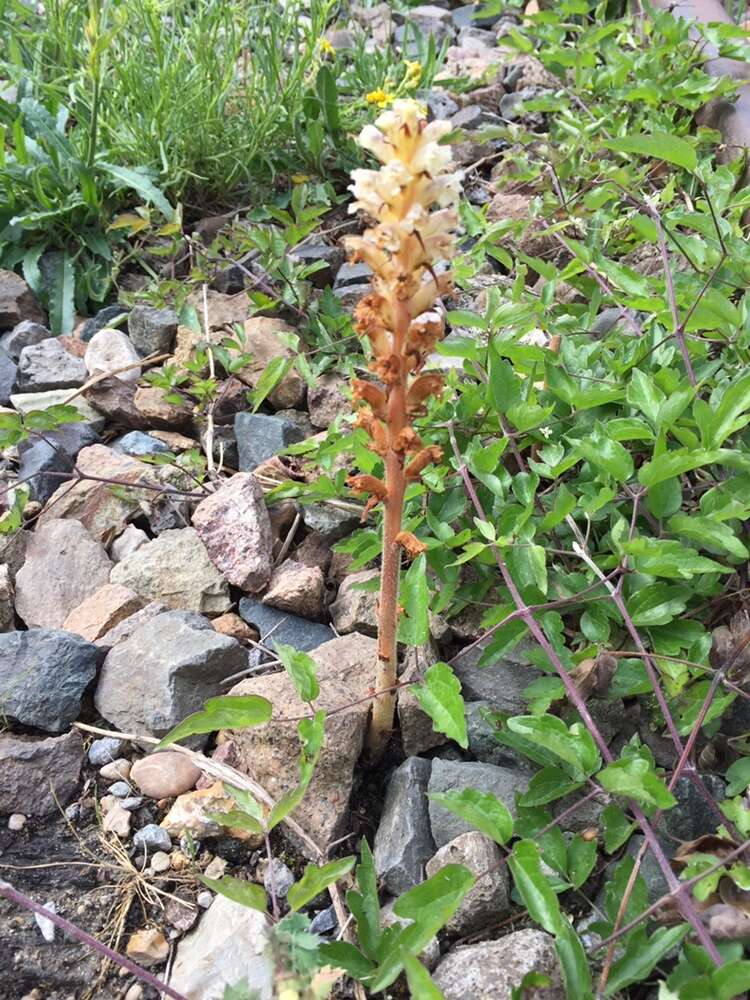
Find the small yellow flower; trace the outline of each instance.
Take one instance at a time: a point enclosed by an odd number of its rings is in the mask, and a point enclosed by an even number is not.
[[[325,38],[321,38],[319,41],[319,46],[322,53],[326,55],[335,55],[336,50],[329,40]]]
[[[393,102],[394,96],[387,93],[384,90],[380,89],[369,92],[366,96],[366,101],[371,104],[376,104],[380,108],[386,108]]]
[[[414,87],[420,82],[422,74],[422,66],[420,62],[406,60],[405,63],[406,71],[404,81],[405,85],[409,87]]]
[[[302,184],[311,180],[310,176],[306,174],[298,173],[291,175],[291,179],[294,184]]]

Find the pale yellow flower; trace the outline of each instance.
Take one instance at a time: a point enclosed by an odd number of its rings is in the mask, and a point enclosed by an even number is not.
[[[322,53],[326,55],[335,55],[336,50],[329,40],[325,38],[321,38],[319,41],[319,47]]]
[[[378,107],[382,108],[386,108],[394,101],[394,97],[381,89],[380,89],[369,92],[365,97],[366,101],[371,104],[377,104]]]

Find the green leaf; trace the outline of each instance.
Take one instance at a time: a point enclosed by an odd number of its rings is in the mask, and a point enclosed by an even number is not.
[[[551,715],[542,716],[517,716],[507,720],[507,725],[510,730],[539,745],[570,765],[571,775],[576,781],[582,781],[596,770],[601,764],[600,755],[588,730],[580,723],[573,723],[569,728],[561,719]]]
[[[681,924],[675,927],[660,928],[648,939],[644,930],[642,934],[636,933],[628,938],[624,955],[613,964],[607,986],[605,996],[612,996],[632,983],[639,982],[648,977],[654,968],[684,937],[689,930],[689,925]]]
[[[96,166],[118,181],[125,187],[133,190],[137,193],[146,201],[155,205],[165,218],[171,221],[176,221],[175,212],[162,192],[153,183],[151,179],[146,173],[140,170],[100,161]]]
[[[420,554],[412,563],[402,579],[400,594],[400,601],[404,611],[399,620],[398,639],[409,646],[420,646],[428,642],[430,636],[428,611],[429,599],[425,554]]]
[[[55,335],[69,334],[73,329],[75,318],[75,276],[73,260],[67,252],[56,252],[49,255],[53,264],[49,288],[49,312],[50,328]]]
[[[319,955],[325,958],[332,967],[341,968],[354,979],[361,982],[367,982],[375,972],[375,965],[352,944],[344,941],[324,942],[319,948]]]
[[[411,1000],[444,1000],[444,996],[440,989],[436,986],[427,970],[418,959],[408,954],[402,954],[402,960],[407,980]]]
[[[594,432],[587,438],[580,440],[572,441],[586,460],[598,468],[603,470],[619,482],[624,483],[633,475],[634,468],[632,458],[629,451],[620,443],[609,438],[601,425],[597,425]]]
[[[293,911],[298,910],[312,900],[330,885],[351,871],[357,859],[353,856],[344,858],[333,861],[321,866],[308,864],[301,879],[292,885],[288,892],[287,899],[289,906]]]
[[[742,560],[747,560],[749,554],[748,550],[728,524],[718,521],[714,518],[699,516],[692,512],[688,514],[676,514],[670,518],[667,527],[672,532],[697,543],[701,547],[713,550],[718,549]]]
[[[274,648],[286,671],[290,676],[302,701],[313,702],[319,695],[319,687],[316,677],[316,663],[307,653],[297,650],[293,646],[275,642]]]
[[[683,589],[663,583],[657,583],[637,590],[627,600],[627,607],[635,625],[640,626],[654,626],[668,624],[685,610],[689,596]]]
[[[619,849],[629,838],[636,826],[635,822],[630,821],[624,811],[618,805],[610,804],[603,810],[601,818],[605,851],[610,854]]]
[[[267,896],[264,888],[257,884],[229,876],[225,876],[220,879],[211,879],[204,876],[199,876],[200,881],[210,889],[245,907],[267,913]]]
[[[379,960],[381,936],[380,921],[380,905],[377,886],[377,879],[373,856],[367,841],[363,839],[361,845],[361,859],[356,871],[356,875],[359,892],[350,889],[346,896],[347,904],[357,924],[357,939],[365,954],[374,961]]]
[[[702,556],[694,549],[674,540],[640,537],[623,543],[622,548],[625,553],[632,557],[633,565],[638,571],[649,575],[675,579],[691,579],[695,574],[731,573],[730,569],[711,559]]]
[[[562,926],[555,938],[555,946],[565,982],[566,996],[578,1000],[593,1000],[593,987],[589,963],[581,941],[568,920],[564,918]]]
[[[557,766],[547,766],[533,776],[525,793],[520,796],[519,803],[525,807],[532,807],[544,805],[563,797],[582,787],[583,782],[572,782],[567,774]]]
[[[464,866],[451,864],[444,867],[429,879],[399,897],[394,906],[394,913],[398,916],[413,922],[389,937],[385,955],[368,987],[374,995],[393,983],[403,968],[403,954],[418,955],[428,942],[455,912],[466,894],[475,882],[475,876]]]
[[[719,968],[711,971],[711,984],[719,1000],[732,1000],[750,990],[750,961],[738,959],[733,961],[729,961]]]
[[[273,705],[266,699],[257,695],[239,696],[228,695],[211,698],[206,701],[203,711],[194,713],[181,722],[162,739],[156,750],[192,735],[210,733],[223,728],[238,729],[263,725],[271,719]]]
[[[726,796],[730,798],[745,792],[750,784],[750,757],[743,757],[732,763],[726,772],[726,777],[728,784],[726,790]]]
[[[658,388],[650,377],[637,368],[632,371],[630,381],[627,387],[626,398],[628,403],[638,408],[654,425],[658,426],[659,409],[665,398],[664,393]]]
[[[676,805],[676,800],[663,781],[657,776],[649,762],[641,757],[629,757],[612,763],[599,772],[597,779],[611,793],[630,797],[647,809],[655,808],[668,809]]]
[[[258,380],[252,394],[252,402],[253,408],[252,412],[256,412],[271,392],[276,388],[292,367],[295,359],[279,355],[271,360],[265,367]]]
[[[456,742],[464,749],[468,749],[468,741],[463,697],[461,693],[461,684],[448,664],[440,662],[429,667],[425,674],[424,683],[412,686],[412,690],[420,705],[433,721],[434,730],[444,734]]]
[[[325,64],[320,66],[316,78],[316,91],[321,104],[326,125],[330,132],[335,133],[340,130],[339,107],[339,99],[336,80],[330,68]]]
[[[240,829],[256,835],[263,834],[263,825],[257,820],[243,811],[237,809],[233,809],[225,812],[205,812],[208,819],[220,825],[235,829]]]
[[[603,142],[604,147],[617,152],[630,153],[666,161],[672,163],[689,171],[695,171],[697,167],[697,160],[694,148],[685,140],[668,132],[657,131],[650,134],[643,133],[626,136]]]
[[[501,846],[505,844],[513,834],[513,819],[507,807],[493,793],[484,793],[472,788],[462,790],[437,793],[430,793],[428,797],[437,804],[460,817]]]
[[[557,935],[564,923],[557,895],[553,891],[541,869],[541,853],[538,845],[532,840],[520,840],[514,846],[508,862],[517,889],[532,919],[550,934]]]
[[[311,780],[322,748],[325,731],[326,711],[318,710],[312,719],[304,719],[299,722],[298,729],[301,745],[301,753],[299,765],[300,780],[298,785],[283,795],[271,809],[266,826],[271,830],[288,816],[302,801]]]
[[[578,889],[584,884],[591,874],[597,858],[597,845],[596,840],[585,840],[579,835],[575,835],[568,847],[568,862],[567,875],[574,889]]]
[[[662,454],[643,464],[639,471],[638,478],[641,484],[647,487],[653,486],[665,480],[713,463],[719,461],[723,453],[718,450],[687,449],[686,448]]]

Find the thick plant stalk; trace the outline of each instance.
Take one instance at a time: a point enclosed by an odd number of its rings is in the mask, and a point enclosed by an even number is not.
[[[382,458],[385,471],[383,480],[371,475],[355,475],[348,482],[353,489],[370,495],[366,511],[380,502],[384,507],[383,546],[378,631],[378,661],[368,746],[373,758],[382,753],[394,723],[398,661],[399,581],[402,549],[414,558],[425,546],[401,527],[407,483],[418,480],[426,466],[442,457],[440,448],[424,445],[409,421],[424,411],[425,401],[443,390],[439,374],[420,374],[429,353],[445,330],[441,315],[431,310],[439,296],[451,290],[450,272],[435,273],[435,265],[451,256],[457,220],[455,208],[461,178],[451,171],[451,150],[437,143],[451,128],[445,122],[429,122],[415,101],[400,101],[363,130],[359,142],[382,162],[381,170],[354,170],[352,189],[356,198],[350,210],[362,210],[377,223],[362,235],[345,240],[354,260],[365,261],[373,270],[373,292],[362,299],[355,311],[355,330],[368,341],[373,354],[369,368],[379,381],[354,380],[352,397],[359,408],[358,423],[369,435],[371,449]]]

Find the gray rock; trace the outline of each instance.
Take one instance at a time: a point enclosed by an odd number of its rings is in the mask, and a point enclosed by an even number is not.
[[[233,426],[225,426],[215,425],[213,433],[213,457],[217,467],[221,461],[222,468],[236,469],[239,464],[239,455],[235,433]],[[200,432],[200,442],[203,450],[207,455],[208,441],[206,428],[202,428]]]
[[[168,353],[172,350],[178,326],[178,316],[174,310],[167,308],[160,309],[145,305],[136,305],[130,312],[128,320],[128,331],[130,339],[138,352],[143,357],[155,353]]]
[[[129,795],[119,800],[119,804],[124,811],[132,812],[138,809],[143,805],[144,799],[142,796],[137,796]]]
[[[103,308],[96,313],[94,317],[87,319],[80,331],[80,339],[85,342],[89,342],[98,331],[106,327],[119,326],[118,320],[122,317],[127,315],[129,310],[128,307],[120,304],[115,304]]]
[[[103,767],[112,762],[121,758],[129,746],[128,742],[114,737],[103,737],[93,741],[88,751],[88,759],[91,764],[96,767]]]
[[[130,795],[131,789],[130,785],[125,781],[119,781],[113,783],[107,790],[108,794],[112,795],[120,799],[126,798]]]
[[[27,736],[16,736],[7,733],[0,735],[0,813],[21,812],[25,815],[45,815],[58,811],[58,805],[66,805],[76,793],[84,752],[81,734],[75,730],[62,736],[38,739]]]
[[[210,560],[204,545],[194,527],[163,531],[157,538],[139,547],[119,561],[111,571],[110,582],[123,584],[145,598],[160,601],[171,607],[209,614],[220,614],[229,609],[230,601],[227,584]]]
[[[266,915],[231,901],[218,894],[196,927],[184,936],[177,947],[170,983],[174,990],[186,996],[199,997],[203,1000],[223,1000],[226,988],[244,981],[255,1000],[270,1000],[274,995],[274,964],[269,937],[271,925]]]
[[[95,641],[96,646],[106,651],[128,638],[141,626],[155,617],[168,611],[167,605],[154,601],[115,625]]]
[[[451,11],[451,17],[454,27],[458,29],[469,27],[485,28],[492,27],[500,20],[501,14],[486,16],[476,16],[485,5],[481,3],[475,3],[458,7]]]
[[[328,505],[330,504],[315,504],[304,505],[302,511],[304,524],[310,531],[314,531],[323,537],[325,541],[331,544],[342,539],[356,530],[360,523],[360,514]]]
[[[461,936],[476,932],[503,918],[510,908],[510,883],[507,867],[502,864],[503,856],[498,846],[486,836],[473,830],[459,836],[439,849],[426,866],[426,877],[431,877],[448,864],[459,864],[468,868],[476,877],[476,881],[444,928],[449,933]]]
[[[348,286],[357,285],[370,280],[373,272],[368,264],[360,262],[358,263],[346,263],[342,264],[338,271],[334,285],[334,289],[340,289]]]
[[[495,728],[487,718],[494,710],[492,705],[486,701],[466,702],[465,713],[469,750],[473,758],[480,762],[503,766],[513,766],[519,762],[519,757],[509,748],[498,742],[495,736]]]
[[[116,564],[141,546],[149,541],[149,537],[143,530],[136,527],[135,525],[129,524],[125,529],[112,543],[110,547],[110,558]]]
[[[133,430],[123,435],[112,442],[111,447],[115,451],[133,456],[153,455],[165,453],[171,451],[169,445],[155,437],[137,430]]]
[[[145,826],[136,832],[133,838],[133,844],[139,854],[144,854],[149,855],[158,851],[170,852],[172,848],[172,842],[169,833],[159,825],[151,823]]]
[[[431,761],[412,756],[396,769],[389,781],[380,822],[374,841],[375,868],[389,892],[397,896],[423,881],[425,864],[435,852],[435,843],[430,830],[430,819],[428,809],[427,790],[431,772]]]
[[[0,270],[0,330],[5,330],[16,327],[19,323],[25,320],[42,324],[46,322],[46,317],[30,288],[20,276],[9,270]]]
[[[435,983],[447,1000],[511,1000],[513,990],[519,987],[525,975],[535,971],[550,976],[553,984],[550,988],[532,990],[528,995],[536,1000],[566,1000],[553,938],[540,930],[525,929],[506,935],[498,940],[454,949],[439,964],[433,975]]]
[[[263,462],[293,444],[302,441],[305,435],[296,424],[288,420],[266,414],[242,412],[235,415],[234,426],[238,449],[240,471],[250,472]]]
[[[18,369],[16,364],[8,352],[0,347],[0,405],[7,406],[10,401],[10,397],[13,391],[17,376]]]
[[[335,911],[334,906],[330,906],[315,915],[310,923],[309,932],[315,934],[324,934],[332,932],[338,928],[338,922]]]
[[[274,857],[271,865],[266,870],[263,879],[264,886],[269,894],[275,894],[277,899],[282,899],[286,898],[288,892],[295,881],[295,877],[293,873],[285,863],[279,858]]]
[[[681,776],[672,790],[678,804],[665,812],[662,821],[660,831],[673,846],[677,842],[688,842],[715,831],[720,819],[707,803],[696,784],[689,777]],[[704,772],[700,777],[714,801],[721,802],[726,796],[726,784],[718,775]]]
[[[14,630],[16,626],[15,618],[14,591],[10,568],[6,564],[0,563],[0,632],[9,632]]]
[[[497,125],[501,124],[501,119],[496,115],[491,114],[479,105],[467,105],[454,115],[451,119],[451,123],[454,128],[459,128],[467,130],[477,129],[486,125]]]
[[[377,622],[378,590],[362,590],[362,585],[379,580],[380,570],[364,570],[346,576],[340,586],[336,600],[330,606],[331,619],[337,632],[344,634],[355,631],[377,636]]]
[[[280,419],[284,419],[292,423],[298,428],[305,438],[309,437],[315,434],[316,430],[311,421],[308,413],[300,410],[289,408],[277,410],[275,415]]]
[[[324,374],[317,379],[314,387],[308,389],[308,408],[311,424],[318,429],[327,429],[339,415],[350,413],[352,408],[350,400],[345,395],[346,382],[336,374]]]
[[[19,413],[26,414],[35,410],[46,410],[54,406],[62,404],[69,405],[76,409],[80,415],[81,421],[90,424],[98,431],[106,425],[106,419],[85,400],[82,396],[78,396],[68,404],[67,401],[71,394],[69,389],[59,389],[41,392],[34,392],[26,391],[14,393],[10,399],[11,406]]]
[[[326,265],[315,272],[308,278],[316,288],[323,288],[332,284],[338,270],[344,262],[345,253],[340,246],[332,246],[324,244],[312,244],[314,245],[296,247],[290,252],[290,256],[294,261],[304,265],[310,265],[322,262]]]
[[[615,329],[622,334],[632,336],[633,332],[625,318],[624,314],[625,310],[619,307],[612,307],[601,310],[592,323],[590,329],[590,333],[597,338],[604,338]]]
[[[452,661],[453,670],[461,683],[463,696],[468,701],[486,701],[496,710],[513,715],[523,714],[526,710],[526,703],[523,697],[523,691],[532,682],[541,676],[540,671],[528,664],[527,652],[533,645],[529,642],[521,642],[512,650],[495,659],[490,665],[481,667],[477,665],[487,646],[491,642],[490,638]]]
[[[332,289],[333,293],[343,311],[347,313],[352,314],[358,302],[372,291],[370,281]]]
[[[437,88],[428,92],[425,98],[425,102],[432,119],[437,120],[447,120],[460,111],[459,106],[455,100],[444,90]]]
[[[274,641],[291,645],[300,650],[308,652],[316,648],[323,643],[335,638],[335,634],[329,626],[312,622],[294,614],[271,607],[251,598],[241,598],[239,605],[239,613],[245,622],[256,627],[262,638],[272,632],[269,643],[272,648]]]
[[[93,540],[81,522],[65,519],[51,519],[38,526],[27,546],[25,563],[16,575],[16,609],[19,616],[29,628],[58,628],[62,626],[70,612],[108,582],[112,565],[102,544]]]
[[[19,444],[19,479],[25,479],[30,491],[31,498],[44,504],[61,484],[72,478],[77,456],[81,449],[100,441],[100,437],[92,425],[85,423],[75,423],[61,426],[58,430],[45,431],[43,438],[32,438]]]
[[[84,362],[90,375],[117,372],[117,378],[124,383],[137,383],[141,377],[140,357],[134,346],[126,334],[119,330],[105,327],[97,332],[89,342],[84,355]]]
[[[95,696],[95,704],[101,715],[122,730],[161,737],[188,715],[200,709],[208,698],[222,693],[221,681],[245,668],[247,661],[246,650],[235,640],[214,631],[205,619],[189,612],[169,611],[154,617],[137,628],[129,637],[112,648],[105,659]],[[197,741],[202,745],[208,737],[200,737]]]
[[[465,49],[479,51],[491,49],[495,47],[495,36],[493,32],[476,27],[470,26],[460,30],[458,36],[457,45]]]
[[[469,788],[496,795],[513,813],[515,806],[515,794],[526,790],[529,780],[529,774],[519,770],[482,763],[434,759],[428,787],[428,794],[463,790]],[[471,825],[430,799],[429,812],[432,836],[438,848],[472,829]]]
[[[8,353],[13,360],[17,362],[24,347],[39,343],[51,337],[51,333],[45,325],[24,319],[11,330],[0,337],[0,347]]]
[[[28,542],[31,537],[31,531],[21,529],[12,534],[0,535],[0,563],[8,566],[11,583],[15,583],[15,578],[24,561]]]
[[[34,726],[46,731],[55,733],[64,731],[79,715],[83,693],[95,676],[103,655],[97,647],[72,633],[50,629],[36,629],[29,631],[17,631],[0,634],[0,711],[3,716],[12,718],[25,725]]]
[[[20,392],[37,392],[60,389],[78,388],[86,382],[87,371],[83,360],[68,352],[57,338],[51,337],[37,344],[33,344],[23,348],[18,362],[17,385]]]
[[[251,473],[239,473],[224,481],[216,491],[200,502],[193,513],[193,524],[213,564],[230,583],[245,591],[258,592],[268,583],[272,572],[273,539],[270,520],[262,487]]]

